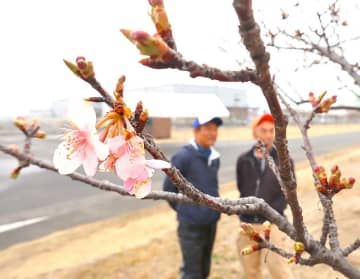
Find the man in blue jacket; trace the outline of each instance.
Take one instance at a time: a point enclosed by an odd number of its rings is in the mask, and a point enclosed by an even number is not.
[[[180,203],[178,204],[170,203],[170,205],[177,213],[178,227],[177,231],[181,249],[183,262],[180,271],[181,279],[203,279],[207,278],[210,272],[211,260],[211,255],[216,233],[216,228],[220,213],[204,206],[193,205]],[[217,117],[197,117],[193,124],[194,139],[188,144],[184,146],[172,157],[171,161],[172,165],[179,169],[186,179],[201,191],[215,197],[219,197],[218,186],[218,172],[220,165],[220,155],[213,147],[216,141],[218,132],[218,128],[223,122],[221,118]],[[173,185],[168,177],[164,181],[163,190],[177,193],[178,189]]]

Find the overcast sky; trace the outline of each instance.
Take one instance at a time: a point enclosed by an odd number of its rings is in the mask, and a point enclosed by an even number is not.
[[[119,76],[125,74],[127,78],[126,85],[128,89],[175,82],[210,84],[220,85],[218,82],[201,79],[192,80],[187,74],[172,70],[151,70],[136,62],[142,58],[135,47],[126,40],[119,31],[120,28],[136,29],[154,33],[155,29],[148,14],[149,6],[147,0],[108,0],[104,1],[88,0],[63,0],[59,1],[39,0],[13,0],[0,2],[0,22],[1,38],[0,57],[1,89],[0,116],[26,113],[30,109],[45,108],[51,104],[52,100],[74,96],[88,96],[97,94],[89,86],[75,76],[64,66],[62,59],[74,60],[78,56],[84,56],[94,63],[97,78],[108,91],[112,91]],[[238,22],[232,7],[232,0],[170,0],[165,3],[179,50],[186,58],[225,69],[236,69],[237,65],[234,58],[241,61],[246,55],[237,44],[239,40],[237,29]],[[279,18],[278,6],[269,5],[270,1],[254,1],[257,7],[265,11],[267,16],[275,21]],[[298,84],[304,84],[303,79],[299,77]],[[310,87],[313,81],[307,80],[306,84]],[[324,88],[314,81],[318,89]],[[277,1],[278,5],[289,1]],[[221,52],[219,46],[226,50]]]

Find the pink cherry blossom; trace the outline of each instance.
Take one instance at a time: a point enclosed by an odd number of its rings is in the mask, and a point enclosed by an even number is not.
[[[123,135],[121,135],[107,140],[110,150],[110,156],[105,165],[108,169],[115,169],[116,174],[124,181],[124,187],[129,193],[133,194],[138,198],[142,198],[151,192],[151,178],[154,173],[154,169],[164,169],[172,167],[168,162],[161,160],[146,160],[143,140],[135,134],[128,139]],[[126,126],[131,129],[129,122]],[[117,157],[116,161],[113,157]]]
[[[53,160],[55,166],[58,170],[60,174],[69,174],[74,172],[79,166],[83,165],[84,170],[87,175],[91,176],[95,175],[98,166],[99,160],[105,160],[109,153],[109,149],[108,146],[100,141],[97,135],[95,126],[96,122],[96,117],[94,109],[88,104],[84,102],[79,103],[71,103],[67,115],[70,121],[71,127],[70,131],[64,136],[65,140],[59,144],[54,153]]]

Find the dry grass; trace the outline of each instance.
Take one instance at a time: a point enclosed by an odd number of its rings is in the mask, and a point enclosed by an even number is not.
[[[180,255],[176,235],[176,227],[175,214],[164,203],[156,207],[131,213],[127,215],[54,233],[43,238],[30,242],[17,245],[0,252],[0,278],[115,278],[145,279],[149,278],[177,278],[180,261]],[[235,248],[235,241],[239,228],[239,222],[236,216],[229,216],[223,215],[218,227],[218,232],[213,255],[212,279],[219,278],[229,279],[234,278],[241,278],[241,271]],[[356,184],[354,189],[341,192],[335,199],[335,210],[338,222],[341,245],[345,246],[359,236],[359,229],[356,223],[360,213],[358,202],[360,191]],[[321,230],[321,213],[320,206],[313,188],[311,175],[306,163],[301,163],[296,165],[299,184],[299,198],[303,207],[304,217],[310,232],[318,237]],[[360,163],[360,148],[336,152],[317,159],[323,166],[330,166],[335,163],[340,165],[344,176],[354,176],[360,182],[358,170]],[[316,278],[320,279],[337,278],[345,278],[326,266],[320,265],[313,268],[293,266],[293,271],[297,278]],[[233,183],[228,185],[222,185],[221,196],[237,197],[238,194]],[[360,255],[359,251],[352,254],[351,261],[360,267]]]

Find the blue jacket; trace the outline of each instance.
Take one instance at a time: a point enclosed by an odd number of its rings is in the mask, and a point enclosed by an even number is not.
[[[172,165],[179,169],[186,179],[201,191],[212,196],[219,197],[218,186],[218,172],[220,165],[220,155],[213,149],[211,149],[211,153],[208,159],[197,150],[195,142],[184,146],[172,157],[171,161]],[[177,218],[180,223],[189,224],[211,224],[217,222],[220,216],[220,213],[207,207],[182,203],[176,204],[170,203],[171,207],[177,211]],[[174,192],[177,193],[178,189],[173,185],[168,177],[166,177],[163,186],[164,191]]]

